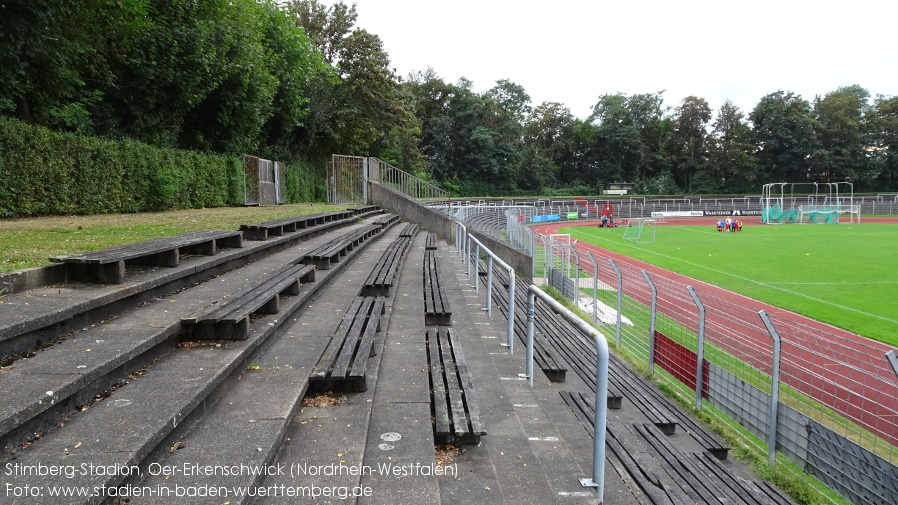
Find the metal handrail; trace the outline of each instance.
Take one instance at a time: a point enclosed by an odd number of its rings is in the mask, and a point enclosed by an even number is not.
[[[597,349],[596,368],[596,383],[593,464],[592,474],[591,478],[580,478],[582,487],[593,487],[597,488],[599,503],[603,503],[606,428],[607,420],[607,404],[609,353],[609,347],[605,337],[594,328],[536,286],[531,284],[528,291],[527,356],[527,374],[531,387],[533,383],[533,344],[535,308],[535,298],[538,297],[554,311],[575,327],[584,335],[593,339]]]
[[[510,266],[472,235],[468,235],[465,228],[466,262],[466,272],[470,278],[470,269],[469,265],[470,255],[470,245],[472,242],[477,245],[477,258],[479,262],[479,251],[482,249],[488,256],[491,260],[488,264],[488,276],[486,300],[488,309],[491,303],[492,283],[492,263],[495,262],[507,271],[509,277],[508,296],[508,313],[507,340],[506,344],[511,354],[513,354],[514,346],[514,316],[515,294],[515,276],[514,269]],[[476,281],[478,287],[479,285],[479,275]]]

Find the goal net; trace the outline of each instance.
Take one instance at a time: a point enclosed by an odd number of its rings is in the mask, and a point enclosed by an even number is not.
[[[840,223],[840,216],[847,214],[851,223],[860,223],[860,206],[854,203],[853,183],[846,182],[777,183],[765,184],[762,189],[761,206],[761,219],[763,223],[771,224],[792,223]]]
[[[853,223],[860,223],[860,205],[842,205],[800,205],[794,222],[801,223],[833,224],[840,222],[840,217],[843,213],[848,215],[848,222]]]
[[[653,218],[630,218],[625,228],[623,238],[638,243],[655,243],[655,228],[656,220]]]

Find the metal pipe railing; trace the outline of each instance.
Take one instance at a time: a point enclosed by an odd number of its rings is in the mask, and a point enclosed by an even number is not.
[[[507,271],[509,277],[508,294],[508,304],[507,308],[508,314],[507,336],[506,345],[509,349],[509,353],[513,354],[514,348],[514,317],[515,295],[515,270],[472,235],[468,234],[465,241],[467,246],[466,262],[470,260],[470,243],[476,244],[478,253],[477,262],[478,275],[475,281],[479,287],[479,253],[481,250],[487,254],[490,260],[487,265],[487,292],[486,297],[487,309],[491,317],[492,270],[494,262]],[[468,278],[470,276],[470,269],[468,266],[467,271]]]
[[[592,476],[588,478],[581,478],[580,482],[583,487],[593,487],[597,489],[599,504],[603,502],[607,405],[609,354],[609,347],[606,338],[594,328],[536,286],[531,284],[528,290],[528,305],[529,309],[527,335],[527,368],[528,380],[532,387],[533,381],[533,322],[535,315],[535,302],[536,296],[577,329],[585,336],[592,338],[596,346],[597,355],[596,360],[596,378],[593,462]]]
[[[769,414],[767,441],[768,447],[768,463],[773,464],[776,460],[776,440],[778,416],[780,381],[781,350],[782,348],[781,337],[767,314],[765,310],[760,310],[759,315],[773,341],[773,356],[771,382],[771,398]]]
[[[479,285],[479,253],[482,249],[488,256],[489,260],[487,264],[487,290],[486,297],[487,309],[490,316],[491,314],[492,272],[492,265],[493,261],[497,262],[502,268],[506,269],[509,276],[508,297],[508,320],[506,345],[509,349],[510,353],[513,354],[514,338],[514,308],[515,286],[515,276],[514,269],[506,263],[488,248],[472,235],[468,235],[468,241],[477,245],[477,251],[478,277],[475,282]]]

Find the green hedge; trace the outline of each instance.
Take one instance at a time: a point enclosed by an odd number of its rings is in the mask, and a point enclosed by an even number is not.
[[[243,204],[243,162],[238,158],[173,149],[161,149],[130,140],[120,141],[56,132],[8,118],[0,118],[0,217],[69,214],[125,213],[238,205]]]

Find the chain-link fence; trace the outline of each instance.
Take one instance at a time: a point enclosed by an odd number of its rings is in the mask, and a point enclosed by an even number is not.
[[[895,504],[898,487],[898,376],[886,357],[889,347],[749,299],[672,274],[586,244],[571,243],[568,235],[540,235],[534,254],[544,280],[577,304],[619,349],[645,365],[655,375],[707,413],[742,432],[748,441],[775,458],[771,447],[854,503]]]

